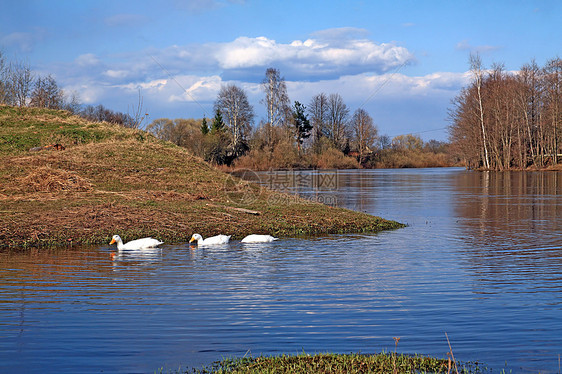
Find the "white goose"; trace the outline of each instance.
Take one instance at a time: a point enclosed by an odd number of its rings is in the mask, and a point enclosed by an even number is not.
[[[164,243],[156,239],[150,237],[133,240],[128,242],[124,244],[122,240],[119,235],[114,235],[111,240],[110,245],[116,243],[117,243],[117,248],[119,251],[124,250],[136,250],[154,248]]]
[[[243,243],[262,243],[271,242],[279,239],[269,235],[252,234],[245,237],[240,241]]]
[[[209,237],[205,239],[199,234],[193,234],[189,242],[192,243],[190,242],[196,241],[198,245],[214,245],[227,244],[229,241],[231,236],[229,235],[219,235],[211,237]]]

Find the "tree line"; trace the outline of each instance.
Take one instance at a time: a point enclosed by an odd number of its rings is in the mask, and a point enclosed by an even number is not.
[[[455,99],[450,113],[451,119],[450,133],[451,149],[458,157],[463,159],[468,168],[476,169],[480,168],[493,170],[524,169],[531,167],[542,168],[560,163],[562,159],[562,59],[556,58],[549,60],[543,67],[539,67],[535,61],[523,65],[518,72],[507,72],[502,64],[495,64],[488,70],[483,67],[481,59],[478,55],[470,55],[471,82]]]
[[[57,83],[55,78],[51,75],[42,76],[35,74],[27,63],[20,61],[8,61],[0,50],[0,104],[21,107],[32,107],[62,110],[67,110],[74,114],[79,115],[91,121],[103,121],[131,128],[139,128],[144,118],[142,114],[142,98],[139,91],[139,103],[132,106],[133,113],[123,113],[109,109],[100,104],[96,106],[81,104],[78,94],[74,92],[67,94]]]
[[[339,93],[320,93],[313,96],[307,105],[296,101],[291,104],[285,81],[278,69],[268,68],[260,86],[264,96],[260,103],[265,107],[266,118],[254,127],[255,114],[253,106],[249,102],[246,92],[240,87],[232,83],[221,86],[214,104],[214,117],[210,119],[204,118],[200,121],[180,119],[157,119],[147,126],[147,130],[161,138],[189,148],[196,154],[215,164],[256,169],[310,167],[319,168],[398,167],[446,166],[451,164],[446,155],[447,144],[435,141],[425,144],[419,136],[409,135],[399,136],[392,139],[385,135],[380,135],[372,117],[365,109],[359,108],[352,112]]]
[[[189,149],[197,155],[214,164],[257,169],[282,168],[330,168],[447,166],[451,163],[446,157],[447,143],[432,141],[425,143],[420,137],[412,135],[398,136],[392,139],[385,135],[380,135],[372,117],[365,109],[359,108],[352,112],[339,93],[321,93],[314,95],[306,105],[297,101],[290,101],[285,80],[278,69],[268,68],[260,86],[264,96],[260,103],[266,107],[266,117],[255,127],[255,113],[244,89],[233,83],[223,85],[217,95],[213,108],[213,117],[198,119],[156,119],[145,128],[158,137]],[[131,105],[132,113],[125,113],[111,110],[100,104],[95,106],[81,104],[78,94],[65,92],[57,83],[52,75],[43,76],[35,74],[27,63],[19,61],[8,62],[0,50],[0,104],[22,107],[34,107],[66,110],[92,121],[102,121],[136,129],[142,128],[145,117],[143,110],[143,100],[140,90],[137,105]]]

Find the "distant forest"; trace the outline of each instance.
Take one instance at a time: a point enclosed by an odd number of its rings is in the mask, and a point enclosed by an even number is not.
[[[456,98],[450,113],[452,126],[450,127],[451,153],[463,160],[468,168],[498,170],[536,168],[543,168],[560,164],[562,160],[562,60],[558,58],[550,60],[541,68],[533,61],[525,65],[517,72],[506,72],[502,64],[494,64],[490,70],[484,69],[479,55],[471,55],[470,63],[473,79],[469,86],[464,88]]]
[[[448,144],[434,140],[425,143],[418,135],[403,135],[392,138],[379,134],[373,119],[365,109],[358,108],[353,113],[338,93],[320,93],[312,97],[307,106],[297,101],[291,104],[284,79],[276,68],[268,68],[261,84],[264,97],[260,103],[265,106],[267,117],[254,126],[254,111],[244,90],[233,84],[222,86],[214,105],[214,118],[198,120],[174,119],[157,119],[148,125],[147,129],[158,137],[188,148],[209,162],[233,168],[247,168],[258,170],[289,168],[383,168],[449,166],[454,164],[448,154]]]
[[[227,84],[222,87],[214,104],[214,117],[207,119],[157,119],[148,124],[144,124],[143,97],[139,90],[138,102],[130,107],[128,113],[117,112],[100,105],[82,105],[77,94],[64,92],[51,75],[35,76],[27,64],[20,62],[8,62],[0,51],[0,105],[27,106],[66,110],[93,121],[103,121],[137,129],[144,128],[159,138],[189,149],[195,154],[216,165],[232,168],[270,169],[283,168],[388,168],[449,166],[454,163],[449,154],[449,143],[432,140],[426,143],[417,135],[401,135],[391,139],[385,135],[380,135],[373,119],[366,110],[359,108],[352,112],[338,93],[320,93],[311,98],[307,105],[289,99],[285,82],[278,69],[268,68],[261,85],[264,95],[261,104],[265,106],[267,116],[256,125],[254,110],[249,102],[245,91],[237,85]]]

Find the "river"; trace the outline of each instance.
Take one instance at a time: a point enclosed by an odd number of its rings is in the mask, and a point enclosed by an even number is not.
[[[280,353],[353,352],[372,353],[394,350],[394,337],[400,337],[397,351],[446,357],[449,348],[446,332],[456,359],[481,362],[495,371],[558,373],[562,342],[562,255],[560,214],[562,210],[562,172],[536,172],[478,173],[456,168],[431,169],[324,171],[261,173],[255,175],[263,184],[297,193],[314,200],[358,210],[406,223],[406,228],[369,235],[339,235],[311,238],[288,238],[262,245],[246,245],[236,241],[214,249],[192,248],[187,244],[166,246],[146,254],[132,253],[112,258],[110,245],[20,253],[0,252],[0,372],[56,373],[149,373],[208,364],[223,357]]]

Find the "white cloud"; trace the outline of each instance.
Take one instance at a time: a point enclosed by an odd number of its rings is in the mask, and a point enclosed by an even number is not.
[[[32,50],[36,43],[42,39],[43,30],[37,30],[33,33],[29,32],[15,32],[7,35],[0,38],[0,45],[11,46],[15,46],[22,52],[28,53]]]
[[[130,75],[128,74],[131,72],[124,70],[116,70],[108,69],[110,70],[106,70],[103,74],[108,77],[117,79],[121,79],[125,78]]]
[[[224,43],[218,46],[218,50],[212,55],[221,68],[226,69],[249,68],[247,67],[263,66],[269,64],[274,60],[282,58],[284,46],[278,46],[274,40],[270,40],[264,37],[251,38],[245,37],[240,37],[230,43]]]
[[[384,72],[414,60],[413,54],[403,47],[390,43],[379,44],[367,39],[349,39],[349,31],[336,33],[330,33],[328,38],[324,33],[317,39],[312,38],[304,41],[296,40],[289,43],[279,43],[274,40],[263,37],[250,38],[246,37],[240,37],[231,42],[216,45],[212,55],[219,67],[224,70],[247,69],[258,67],[280,66],[290,74],[311,74],[317,77],[323,75],[345,74],[349,68],[357,72]],[[342,36],[343,39],[333,39],[337,35]]]
[[[312,34],[310,38],[302,40],[294,40],[284,43],[264,36],[252,37],[242,36],[228,42],[218,43],[196,44],[181,46],[176,45],[160,50],[152,50],[150,54],[161,65],[172,72],[205,75],[221,74],[227,80],[261,81],[267,68],[274,67],[280,70],[286,79],[304,79],[308,80],[333,79],[344,75],[366,73],[383,73],[414,62],[416,57],[406,48],[393,43],[377,43],[367,38],[365,30],[353,28],[342,28],[326,30]]]
[[[84,67],[91,66],[99,65],[100,61],[96,55],[89,53],[87,54],[83,54],[79,56],[75,59],[75,63],[79,65]]]
[[[138,101],[138,90],[141,90],[145,107],[151,118],[168,117],[168,118],[213,116],[213,104],[222,84],[235,83],[247,92],[250,103],[255,108],[257,123],[266,115],[261,102],[263,95],[260,83],[268,66],[278,68],[286,80],[290,99],[307,105],[313,96],[319,93],[339,93],[352,111],[362,106],[372,114],[383,133],[410,131],[404,124],[404,129],[384,129],[410,120],[415,123],[421,117],[411,112],[418,110],[431,111],[432,116],[443,121],[447,105],[469,78],[466,74],[441,72],[413,77],[406,75],[405,65],[415,60],[413,54],[405,48],[394,43],[377,43],[367,38],[364,30],[351,28],[326,30],[313,34],[307,39],[282,43],[266,37],[240,37],[230,42],[181,46],[110,56],[110,60],[93,54],[84,54],[77,57],[72,65],[64,67],[66,74],[56,74],[67,77],[63,83],[66,90],[77,91],[85,104],[102,104],[116,111],[126,111],[129,105]]]
[[[428,75],[411,77],[401,73],[388,73],[380,75],[365,73],[315,81],[287,80],[288,93],[292,103],[297,100],[307,106],[313,96],[320,93],[336,93],[340,94],[352,112],[361,107],[367,110],[373,117],[381,133],[392,135],[445,127],[447,115],[446,111],[450,101],[470,79],[470,73],[437,72]],[[213,117],[213,104],[222,84],[235,83],[245,90],[256,114],[256,124],[266,115],[262,103],[263,92],[259,83],[226,80],[219,75],[178,75],[145,80],[141,79],[120,84],[108,84],[101,73],[97,79],[76,80],[74,84],[64,85],[65,90],[78,92],[83,103],[96,105],[100,103],[114,110],[126,112],[131,104],[137,102],[139,88],[143,99],[144,107],[150,115],[150,120],[163,117],[172,118],[199,118],[203,116]],[[427,137],[446,139],[446,131],[439,133],[428,133]],[[418,114],[425,111],[423,115]]]
[[[464,86],[469,78],[469,73],[454,73],[442,72],[423,76],[413,77],[402,74],[396,74],[372,75],[364,74],[344,76],[333,80],[323,80],[315,82],[287,82],[289,94],[293,100],[298,100],[307,103],[311,97],[319,93],[339,93],[352,108],[367,105],[371,102],[382,99],[387,100],[399,100],[409,97],[454,96],[459,92],[460,88]]]
[[[89,105],[96,105],[103,101],[107,94],[107,90],[103,87],[98,85],[94,82],[89,82],[87,83],[79,84],[75,84],[65,85],[63,88],[64,92],[69,93],[77,93],[81,103]]]

